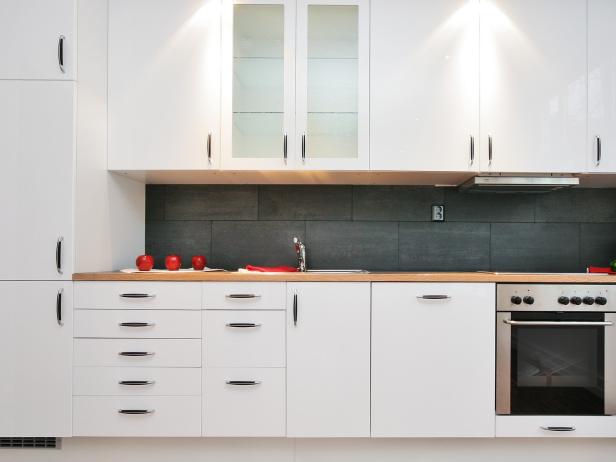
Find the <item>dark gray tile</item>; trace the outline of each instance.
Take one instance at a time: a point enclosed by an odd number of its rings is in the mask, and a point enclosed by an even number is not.
[[[247,264],[268,266],[275,265],[286,265],[297,266],[297,262],[292,241],[294,235],[303,240],[305,228],[304,222],[298,221],[265,221],[261,222],[239,221],[222,221],[213,223],[212,254],[212,265],[228,269],[235,269],[246,266]]]
[[[497,271],[510,271],[561,272],[573,272],[581,270],[579,260],[579,224],[561,224],[541,223],[535,224],[515,223],[493,224],[491,236],[491,269]]]
[[[400,223],[399,236],[400,269],[415,271],[462,271],[485,270],[489,269],[490,233],[490,225],[486,223]]]
[[[353,191],[353,220],[410,221],[431,221],[431,204],[442,204],[444,200],[444,188],[426,187],[386,186],[354,186]]]
[[[198,185],[181,185],[177,186],[167,186],[165,206],[165,219],[171,220],[256,220],[258,216],[258,190],[256,186]]]
[[[396,270],[398,241],[397,236],[397,223],[387,222],[354,222],[319,221],[306,223],[307,264],[309,268],[326,269],[356,269],[379,270]]]
[[[146,185],[146,206],[145,215],[146,221],[159,220],[164,220],[164,215],[165,185]]]
[[[608,266],[611,261],[616,260],[616,224],[581,224],[581,261],[582,267],[595,266]]]
[[[589,222],[593,223],[608,222],[616,222],[616,189],[572,189],[559,191],[537,196],[536,217],[536,222]]]
[[[535,196],[530,194],[482,194],[463,192],[456,190],[448,189],[445,193],[445,221],[461,222],[534,222],[535,206]]]
[[[164,259],[166,255],[174,253],[181,255],[183,262],[183,267],[188,268],[191,264],[191,257],[194,255],[204,255],[210,260],[211,242],[211,222],[207,221],[151,221],[146,223],[146,252],[154,256],[155,260],[155,266],[158,268],[164,268]]]
[[[352,210],[352,187],[348,186],[261,186],[259,192],[259,219],[268,220],[350,220]]]

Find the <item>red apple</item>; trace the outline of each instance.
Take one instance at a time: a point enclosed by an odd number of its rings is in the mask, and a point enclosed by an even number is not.
[[[194,270],[198,270],[199,271],[204,269],[207,263],[207,260],[205,256],[201,255],[197,255],[192,257],[192,266]]]
[[[166,256],[165,261],[165,267],[170,271],[176,271],[180,269],[182,264],[181,257],[177,255],[173,254]]]
[[[150,255],[139,255],[136,259],[136,264],[137,268],[141,271],[149,271],[153,268],[154,264],[154,258]]]

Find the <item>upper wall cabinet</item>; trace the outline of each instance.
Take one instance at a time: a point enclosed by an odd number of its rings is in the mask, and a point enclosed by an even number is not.
[[[300,169],[333,170],[360,170],[369,168],[368,124],[369,32],[369,5],[367,0],[347,0],[335,2],[317,0],[297,1],[226,0],[223,7],[222,132],[222,167],[227,170],[256,169],[263,170]]]
[[[0,79],[57,80],[74,80],[76,75],[76,0],[1,0],[0,5],[0,42],[4,44],[0,49]]]
[[[588,171],[593,172],[616,172],[616,87],[614,83],[616,79],[616,31],[614,25],[616,21],[616,3],[612,0],[589,0],[588,5],[588,43],[589,101],[589,156]]]
[[[380,170],[444,171],[474,171],[479,169],[478,149],[479,125],[479,53],[478,45],[479,25],[478,2],[474,0],[441,0],[437,2],[421,0],[380,0],[373,2],[371,10],[371,169]]]
[[[111,170],[205,170],[219,167],[220,130],[220,0],[109,0],[109,128],[108,165]]]
[[[587,74],[586,23],[586,0],[483,0],[480,7],[481,23],[480,49],[481,57],[481,170],[499,172],[583,172],[586,167]]]

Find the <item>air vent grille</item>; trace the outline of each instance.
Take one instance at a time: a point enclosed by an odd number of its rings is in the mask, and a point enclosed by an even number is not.
[[[59,448],[60,444],[60,439],[53,437],[41,437],[37,438],[31,437],[18,437],[6,438],[0,437],[0,448],[39,448],[52,449]]]

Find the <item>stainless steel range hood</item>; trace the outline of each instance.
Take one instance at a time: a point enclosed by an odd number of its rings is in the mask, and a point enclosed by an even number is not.
[[[460,190],[474,193],[478,192],[491,193],[543,193],[579,185],[579,178],[567,176],[560,177],[550,176],[477,176],[472,178],[460,186]]]

